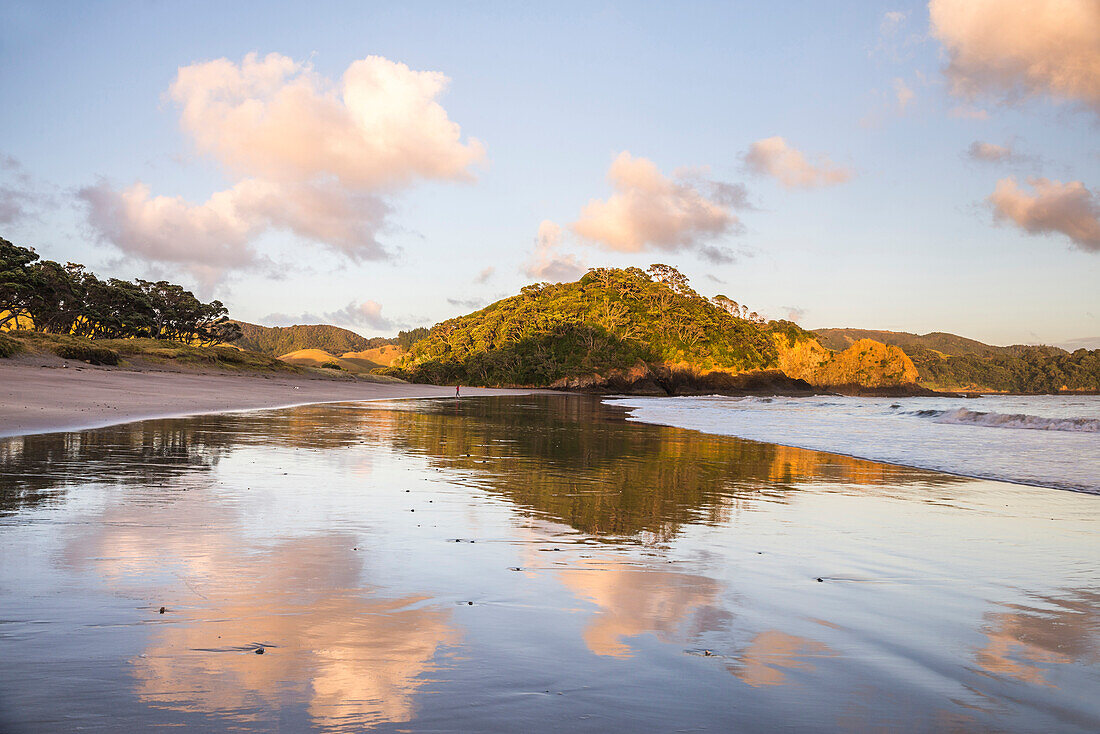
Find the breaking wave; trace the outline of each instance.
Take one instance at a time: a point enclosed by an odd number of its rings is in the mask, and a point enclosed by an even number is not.
[[[972,425],[1001,428],[1094,433],[1100,432],[1100,419],[1088,418],[1054,418],[1023,414],[1005,414],[994,412],[971,411],[964,408],[951,410],[925,410],[917,411],[912,414],[922,417],[933,418],[936,423],[961,425]]]

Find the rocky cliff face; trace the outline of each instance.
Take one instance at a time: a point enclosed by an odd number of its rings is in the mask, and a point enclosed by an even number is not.
[[[639,363],[629,370],[612,370],[605,374],[592,374],[560,379],[549,386],[554,389],[601,394],[611,393],[650,396],[726,394],[735,395],[774,395],[805,396],[814,394],[814,387],[803,380],[791,378],[778,370],[758,370],[735,373],[720,371],[700,371],[684,365],[655,365]]]
[[[918,372],[911,359],[899,348],[868,339],[860,339],[841,352],[833,352],[827,349],[816,340],[804,340],[791,344],[786,339],[776,338],[779,351],[779,369],[789,377],[804,380],[814,386],[823,387],[856,385],[867,388],[880,388],[916,384],[918,377]]]

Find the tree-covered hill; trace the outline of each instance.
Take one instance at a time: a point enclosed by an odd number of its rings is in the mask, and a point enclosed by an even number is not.
[[[278,356],[305,349],[321,349],[333,354],[361,350],[369,348],[369,339],[349,330],[331,325],[299,325],[284,327],[270,327],[238,321],[242,335],[236,345],[273,356]]]
[[[279,356],[306,349],[320,349],[337,356],[350,352],[361,352],[395,345],[406,350],[414,341],[428,334],[426,327],[399,332],[396,337],[364,337],[350,330],[328,324],[298,325],[283,327],[271,327],[237,321],[243,334],[237,344],[242,347],[273,356]]]
[[[779,370],[793,349],[804,357],[787,364],[786,375],[817,385],[849,382],[875,386],[913,382],[917,371],[899,349],[869,349],[866,344],[836,355],[820,346],[812,334],[787,321],[766,321],[726,296],[703,298],[679,271],[666,265],[653,265],[648,272],[637,269],[595,268],[574,283],[526,285],[518,295],[494,303],[476,312],[437,324],[396,364],[399,375],[419,382],[545,386],[587,374],[607,378],[614,373],[630,373],[647,382],[646,370],[659,366],[702,375],[709,372],[733,374],[756,370]]]
[[[913,350],[928,349],[940,352],[946,355],[986,355],[1000,352],[1009,348],[994,346],[953,334],[941,332],[933,332],[921,335],[905,332],[848,328],[827,328],[812,331],[823,345],[832,350],[839,351],[862,339],[869,339],[901,348],[911,355]]]
[[[988,391],[1038,394],[1065,391],[1100,392],[1100,350],[1080,349],[1070,353],[1056,347],[1015,345],[1001,348],[990,355],[948,355],[929,349],[907,350],[917,367],[922,383],[934,389]]]

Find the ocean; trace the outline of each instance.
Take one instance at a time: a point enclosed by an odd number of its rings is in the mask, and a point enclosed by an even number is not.
[[[1100,494],[1100,396],[996,396],[976,398],[872,398],[820,396],[806,398],[713,396],[662,398],[612,398],[605,402],[627,410],[631,420],[833,453],[971,477]]]

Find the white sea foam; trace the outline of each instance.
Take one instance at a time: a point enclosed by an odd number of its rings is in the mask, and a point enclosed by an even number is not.
[[[744,398],[710,396],[674,398],[615,398],[608,401],[628,410],[632,420],[680,427],[930,469],[964,475],[1100,494],[1100,396],[1002,396],[973,399],[951,398],[906,398],[894,399],[823,396],[808,398]]]
[[[1001,428],[1100,433],[1100,420],[1091,418],[1053,418],[1023,414],[1005,414],[994,412],[971,411],[964,408],[942,412],[935,420],[936,423],[983,426]]]

